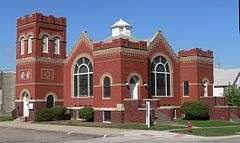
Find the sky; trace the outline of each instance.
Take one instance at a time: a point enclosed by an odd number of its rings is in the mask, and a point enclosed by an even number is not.
[[[29,15],[34,12],[40,12],[46,15],[53,15],[59,17],[63,16],[67,18],[67,51],[70,52],[79,38],[82,31],[87,31],[90,38],[94,41],[100,41],[111,35],[110,26],[121,18],[133,25],[133,33],[136,38],[141,39],[145,39],[153,37],[158,30],[161,30],[167,40],[175,52],[184,49],[190,49],[196,47],[206,50],[213,50],[214,54],[214,59],[215,65],[219,65],[223,68],[240,68],[240,35],[238,27],[238,0],[5,0],[1,1],[0,10],[1,25],[0,28],[0,70],[15,70],[16,62],[15,57],[16,37],[16,19],[25,15]]]

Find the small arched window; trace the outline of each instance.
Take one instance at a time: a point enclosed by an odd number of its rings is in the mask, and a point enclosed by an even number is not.
[[[166,59],[165,57],[159,56],[155,58],[151,64],[151,92],[153,96],[170,96],[170,85],[171,87],[170,80],[170,71],[169,64]]]
[[[55,39],[54,37],[54,54],[60,54],[60,40],[57,36]]]
[[[93,72],[92,65],[91,61],[87,58],[85,57],[81,57],[74,66],[74,97],[91,96],[92,96],[93,86]]]
[[[24,55],[25,51],[25,44],[23,36],[20,40],[20,55]]]
[[[44,35],[41,40],[42,53],[48,53],[48,37],[45,35]]]
[[[27,48],[28,53],[32,53],[32,38],[34,38],[30,35],[28,38],[28,50]]]
[[[208,95],[208,80],[203,80],[204,93],[204,97],[207,97]]]
[[[51,108],[54,107],[54,99],[53,95],[49,95],[47,98],[47,100],[46,104],[47,108]]]
[[[106,98],[110,98],[111,96],[111,82],[109,77],[105,77],[103,83],[103,97]]]

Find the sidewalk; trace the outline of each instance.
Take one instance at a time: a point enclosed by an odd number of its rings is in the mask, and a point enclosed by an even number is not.
[[[59,132],[73,133],[82,134],[93,135],[104,136],[116,136],[121,135],[122,132],[128,131],[127,129],[103,128],[88,127],[76,126],[59,125],[45,124],[35,123],[25,122],[7,121],[3,121],[5,122],[0,122],[0,126],[2,127],[17,128],[29,129],[38,130],[54,131]]]

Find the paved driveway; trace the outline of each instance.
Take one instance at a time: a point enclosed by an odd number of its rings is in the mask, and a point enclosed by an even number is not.
[[[51,131],[44,131],[28,129],[20,129],[4,127],[0,127],[0,143],[49,143],[62,142],[66,142],[74,140],[84,141],[98,137],[99,136],[89,135],[80,134],[72,133],[59,132]]]

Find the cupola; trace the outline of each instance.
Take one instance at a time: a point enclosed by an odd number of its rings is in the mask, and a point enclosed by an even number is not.
[[[125,21],[121,19],[115,23],[111,26],[112,33],[112,37],[123,35],[124,36],[128,36],[130,37],[131,35],[132,25],[131,25]]]

